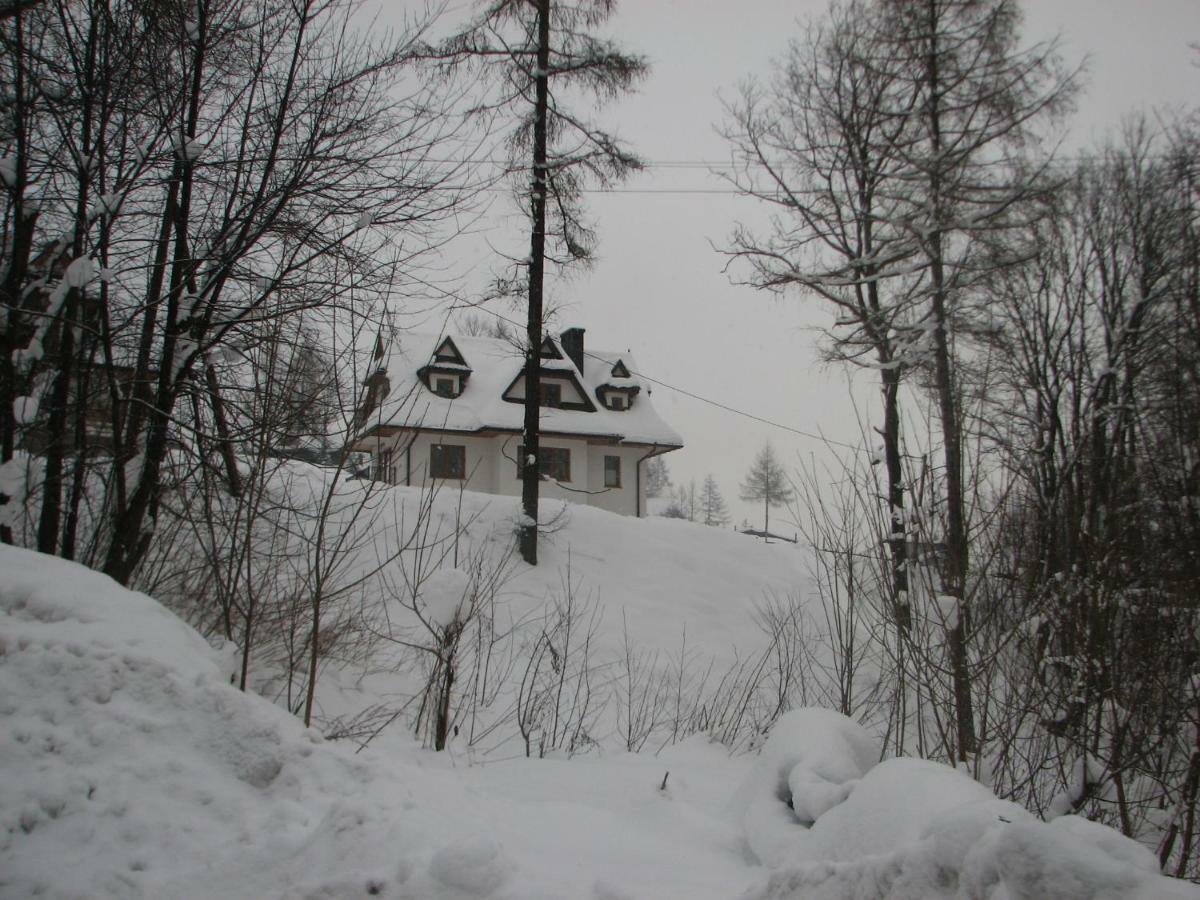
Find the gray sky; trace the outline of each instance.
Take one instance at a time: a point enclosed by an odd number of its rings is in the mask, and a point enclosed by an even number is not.
[[[818,301],[791,296],[780,299],[732,283],[718,252],[735,221],[755,222],[762,214],[755,202],[733,196],[704,163],[728,160],[728,149],[713,128],[723,117],[718,92],[731,97],[740,79],[768,74],[769,64],[801,30],[797,22],[825,10],[827,0],[623,0],[607,31],[627,49],[648,56],[653,70],[637,92],[610,105],[595,117],[620,135],[651,165],[616,192],[588,195],[588,208],[598,228],[599,252],[595,268],[554,289],[554,300],[562,307],[560,324],[584,326],[590,348],[633,351],[643,375],[793,429],[858,444],[860,431],[849,403],[847,370],[818,362],[816,328],[829,320]],[[1061,32],[1068,63],[1089,57],[1087,87],[1073,121],[1069,142],[1077,150],[1115,126],[1130,112],[1169,104],[1197,106],[1200,76],[1189,42],[1200,41],[1200,0],[1039,0],[1026,3],[1026,42]],[[761,508],[738,502],[738,486],[758,448],[769,439],[783,462],[792,466],[800,455],[828,458],[830,452],[818,441],[731,413],[664,387],[653,388],[653,403],[684,438],[687,447],[666,457],[675,482],[714,474],[738,522],[745,516],[761,523]],[[487,238],[495,246],[523,257],[528,245],[522,218],[497,216]],[[856,377],[862,410],[873,413],[874,387],[870,372]],[[448,15],[459,19],[470,5],[456,5]]]

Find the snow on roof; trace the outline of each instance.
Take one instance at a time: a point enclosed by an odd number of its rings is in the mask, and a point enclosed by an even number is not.
[[[460,396],[450,399],[430,392],[419,378],[418,371],[434,362],[434,351],[444,342],[446,335],[406,333],[392,343],[380,368],[386,372],[390,388],[379,409],[371,414],[376,426],[423,427],[446,431],[474,432],[493,429],[520,432],[523,424],[523,404],[502,399],[506,390],[522,373],[524,361],[521,349],[505,339],[451,335],[471,373]],[[637,366],[630,354],[587,350],[584,355],[582,373],[564,351],[561,359],[542,359],[542,370],[574,375],[596,411],[542,407],[540,420],[542,432],[609,438],[619,442],[682,448],[683,438],[658,415],[641,380],[635,374]],[[596,387],[611,383],[613,367],[620,361],[631,373],[629,380],[621,379],[621,387],[643,387],[628,409],[610,410],[596,400]],[[561,344],[556,336],[552,339],[561,352]]]

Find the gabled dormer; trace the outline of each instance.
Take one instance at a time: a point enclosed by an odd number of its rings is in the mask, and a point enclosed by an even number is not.
[[[572,368],[551,368],[541,367],[539,374],[540,396],[540,407],[595,413],[596,409]],[[525,395],[525,374],[523,368],[504,391],[502,397],[507,403],[524,403]]]
[[[608,381],[597,386],[595,393],[602,406],[613,411],[623,411],[629,409],[633,406],[635,397],[640,391],[640,386],[634,382],[630,371],[622,359],[618,359],[611,367]]]
[[[453,399],[461,395],[465,389],[472,370],[452,339],[446,336],[434,352],[430,362],[417,371],[418,376],[427,389],[441,397]]]

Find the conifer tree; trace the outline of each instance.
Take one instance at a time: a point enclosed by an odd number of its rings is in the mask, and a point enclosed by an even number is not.
[[[785,471],[776,459],[769,442],[760,451],[741,485],[741,499],[749,502],[762,501],[764,505],[764,536],[769,535],[769,509],[790,502],[794,495]]]
[[[705,525],[714,526],[723,526],[729,522],[729,516],[728,509],[714,477],[710,473],[705,479],[702,487],[700,499],[700,511]]]
[[[448,58],[496,67],[498,96],[493,107],[514,112],[519,123],[510,140],[514,172],[529,172],[529,182],[518,189],[527,202],[531,237],[524,288],[528,301],[525,358],[525,411],[523,428],[521,557],[530,564],[537,563],[537,522],[540,475],[540,350],[543,341],[545,272],[547,260],[560,266],[589,261],[594,238],[583,216],[579,195],[585,179],[607,186],[641,165],[611,134],[567,110],[565,96],[581,88],[601,102],[625,93],[648,69],[644,58],[623,52],[612,43],[589,33],[607,23],[615,8],[615,0],[489,0],[476,24],[451,40],[443,51]]]

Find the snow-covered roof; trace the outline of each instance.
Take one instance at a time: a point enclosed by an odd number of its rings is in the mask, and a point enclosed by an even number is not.
[[[505,339],[451,335],[469,373],[460,395],[452,398],[436,395],[422,380],[421,371],[432,364],[443,371],[451,367],[435,362],[435,354],[448,335],[406,333],[393,340],[376,368],[387,375],[388,389],[378,408],[371,411],[369,432],[382,426],[435,428],[440,431],[478,432],[492,430],[520,432],[523,424],[523,403],[505,399],[505,392],[522,378],[524,360],[521,349]],[[607,438],[616,442],[655,445],[663,449],[683,447],[682,437],[657,414],[631,354],[585,350],[581,372],[556,336],[551,338],[562,358],[541,360],[544,377],[574,377],[593,409],[541,407],[541,432]],[[608,409],[597,399],[596,388],[615,383],[622,388],[641,388],[626,409]],[[628,371],[627,377],[614,378],[613,369]]]

